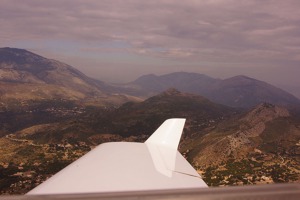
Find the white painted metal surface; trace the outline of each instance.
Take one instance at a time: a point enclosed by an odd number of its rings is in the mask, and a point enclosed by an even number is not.
[[[146,200],[206,200],[214,200],[218,199],[227,200],[293,200],[299,200],[300,194],[300,184],[292,183],[284,183],[282,184],[251,185],[244,186],[224,187],[218,187],[186,189],[168,190],[135,191],[131,192],[122,192],[100,193],[94,193],[54,195],[0,195],[0,200],[70,200],[117,200],[135,200],[139,199]]]
[[[147,140],[145,143],[150,144],[158,145],[177,150],[185,123],[185,119],[178,118],[180,119],[169,119],[164,122]]]
[[[137,143],[121,142],[101,144],[83,157],[74,162],[58,173],[28,193],[29,195],[52,194],[88,193],[111,192],[117,192],[140,191],[155,190],[176,189],[197,188],[208,187],[205,183],[193,168],[182,156],[177,150],[184,123],[184,119],[172,119],[167,121],[144,143]],[[174,136],[177,140],[168,140]]]

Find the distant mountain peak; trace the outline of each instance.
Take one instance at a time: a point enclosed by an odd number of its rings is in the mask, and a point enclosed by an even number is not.
[[[261,83],[262,81],[257,80],[244,75],[239,75],[237,76],[236,76],[225,79],[222,82],[221,81],[222,85],[229,86],[229,87],[238,85],[241,86],[246,86]]]
[[[231,79],[243,79],[256,80],[252,78],[245,75],[239,75],[231,77]]]
[[[23,59],[23,61],[27,60],[28,61],[33,61],[35,60],[30,60],[28,59],[33,58],[37,59],[34,61],[40,60],[47,59],[41,56],[24,49],[15,48],[5,47],[4,48],[0,48],[0,55],[1,60],[8,59],[6,60],[17,62],[15,61],[17,60],[11,60],[14,59],[17,57],[19,58],[17,61],[20,61]]]
[[[170,88],[158,94],[147,99],[146,101],[153,102],[165,102],[163,103],[170,102],[176,102],[182,104],[182,106],[191,106],[186,104],[193,104],[193,102],[201,102],[202,105],[209,105],[207,106],[218,105],[212,102],[208,99],[200,95],[195,94],[186,92],[182,92],[174,88]],[[222,105],[221,107],[227,107]]]
[[[91,101],[92,104],[109,105],[114,104],[118,105],[127,100],[130,97],[119,95],[112,95],[107,93],[107,86],[99,81],[96,81],[88,77],[73,67],[64,63],[52,59],[48,59],[26,50],[6,47],[4,48],[0,48],[0,91],[1,95],[0,100],[10,102],[10,98],[27,101],[28,100],[53,99],[59,99],[82,100],[85,102]],[[104,96],[107,99],[103,99]]]
[[[5,48],[0,48],[0,69],[9,69],[25,71],[32,73],[37,74],[46,70],[52,70],[57,68],[58,61],[54,62],[53,60],[48,59],[24,49],[11,48],[7,47]],[[63,65],[67,66],[66,64]]]
[[[166,95],[170,96],[175,95],[176,96],[180,94],[182,94],[182,92],[181,92],[175,88],[170,88],[168,89],[162,93],[162,95]]]
[[[198,100],[202,99],[200,100],[210,101],[204,97],[203,96],[191,93],[184,92],[180,91],[175,88],[170,88],[157,95],[155,96],[160,97],[166,97],[170,98],[175,97],[173,98],[180,97],[193,98],[197,98]]]
[[[32,53],[28,51],[29,50],[17,48],[7,47],[2,47],[4,48],[0,48],[1,51],[14,52],[21,52],[19,53],[23,52],[21,53],[26,52]]]
[[[245,121],[250,122],[250,124],[255,125],[253,124],[264,123],[280,117],[289,117],[290,115],[289,111],[285,108],[268,103],[262,103],[258,105],[247,114],[242,120]]]
[[[244,75],[240,75],[225,79],[224,80],[212,78],[202,74],[186,72],[176,72],[158,76],[151,74],[143,76],[131,83],[127,88],[132,88],[137,90],[136,94],[139,95],[149,97],[162,92],[170,88],[174,88],[180,91],[201,95],[217,103],[223,104],[228,106],[235,107],[251,108],[262,102],[269,102],[278,105],[293,107],[299,107],[300,103],[300,100],[294,96],[283,90],[267,83]]]

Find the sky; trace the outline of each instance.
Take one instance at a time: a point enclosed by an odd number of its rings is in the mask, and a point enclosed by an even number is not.
[[[132,81],[142,75],[149,74],[154,74],[158,75],[181,71],[205,74],[212,77],[223,79],[238,75],[244,75],[268,82],[291,92],[300,98],[300,0],[150,0],[5,0],[0,0],[0,47],[10,47],[23,48],[48,58],[58,60],[68,64],[78,69],[87,75],[107,82],[120,83]]]

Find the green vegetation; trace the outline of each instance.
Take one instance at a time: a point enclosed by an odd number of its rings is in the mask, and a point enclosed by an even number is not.
[[[210,186],[231,185],[244,185],[262,183],[280,183],[294,181],[298,180],[300,174],[293,171],[284,165],[274,164],[267,165],[263,162],[259,162],[247,159],[244,159],[240,161],[236,161],[233,159],[229,159],[225,164],[218,166],[211,166],[206,169],[204,175],[203,173],[203,178],[206,183]]]
[[[25,142],[19,142],[19,144],[9,148],[14,148],[14,153],[11,155],[14,159],[6,163],[4,159],[0,164],[0,194],[23,194],[27,192],[31,189],[35,187],[42,182],[68,165],[72,162],[77,159],[90,150],[90,147],[83,143],[74,145],[66,144],[58,144],[44,145],[36,146],[31,143]],[[5,141],[9,146],[9,143],[16,143],[16,141],[11,141],[7,140]]]
[[[34,188],[48,177],[57,172],[71,163],[71,161],[57,160],[49,161],[49,160],[38,165],[37,164],[27,163],[21,165],[19,164],[11,163],[7,166],[0,165],[0,194],[9,194],[13,193],[18,194],[23,194]]]

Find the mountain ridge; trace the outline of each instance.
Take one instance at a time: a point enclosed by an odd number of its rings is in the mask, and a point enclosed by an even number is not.
[[[116,94],[113,95],[106,89],[110,87],[100,81],[96,81],[88,77],[78,70],[71,66],[52,59],[48,59],[23,49],[9,48],[0,48],[0,93],[2,94],[0,98],[3,104],[10,106],[12,101],[29,101],[31,100],[38,101],[46,99],[62,99],[81,102],[87,104],[93,104],[101,106],[113,106],[120,105],[125,102],[131,100],[136,100],[137,98],[128,95]]]
[[[295,117],[285,108],[266,103],[262,103],[249,111],[225,120],[208,130],[202,135],[195,135],[191,138],[187,138],[181,145],[181,152],[185,152],[185,155],[191,163],[203,173],[204,180],[211,186],[226,185],[258,184],[265,183],[280,183],[288,181],[294,181],[299,182],[300,177],[299,168],[299,162],[300,148],[299,144],[300,136],[300,127],[299,129],[300,118]]]
[[[287,92],[265,82],[242,75],[236,76],[222,80],[213,78],[203,74],[187,72],[176,72],[159,76],[152,74],[144,75],[129,83],[120,85],[112,84],[97,80],[88,77],[78,70],[71,66],[52,59],[48,59],[23,49],[7,48],[0,48],[0,90],[3,103],[8,102],[14,99],[26,100],[35,99],[69,99],[84,102],[88,104],[97,104],[103,106],[119,106],[123,103],[129,101],[139,101],[160,93],[169,88],[175,88],[183,92],[194,93],[205,97],[217,103],[233,107],[250,108],[264,102],[291,107],[291,108],[300,107],[300,100]],[[10,86],[11,90],[7,89]]]
[[[217,103],[223,104],[228,106],[250,108],[255,106],[260,103],[266,102],[285,106],[296,107],[300,107],[300,100],[291,94],[281,89],[262,81],[251,78],[244,75],[240,75],[225,79],[215,79],[202,74],[182,72],[176,72],[174,73],[159,76],[153,75],[148,75],[142,76],[134,81],[127,84],[123,87],[128,90],[132,88],[131,94],[134,94],[147,97],[158,93],[170,87],[175,88],[181,91],[201,95]]]

